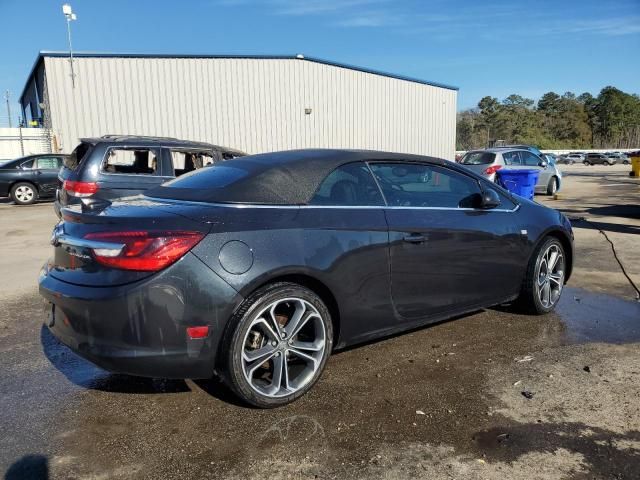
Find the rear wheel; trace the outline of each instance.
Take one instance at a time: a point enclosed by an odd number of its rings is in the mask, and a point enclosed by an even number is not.
[[[560,298],[564,284],[566,260],[564,249],[560,241],[553,237],[547,237],[537,248],[529,263],[518,302],[522,309],[529,313],[538,314],[544,314],[553,310]]]
[[[604,162],[603,160],[603,165],[608,166],[610,165],[610,162],[605,160]]]
[[[623,165],[629,165],[629,161],[627,160],[623,160]]]
[[[25,182],[21,182],[14,185],[11,190],[11,198],[16,204],[23,205],[33,204],[37,199],[37,191],[34,185],[30,183]]]
[[[552,196],[557,192],[558,186],[558,181],[557,177],[553,176],[549,181],[547,188],[547,195]]]
[[[228,349],[225,353],[225,380],[236,394],[247,403],[262,408],[272,408],[287,404],[299,398],[312,388],[324,369],[332,348],[333,331],[330,313],[320,298],[312,291],[299,285],[290,283],[276,283],[259,290],[247,298],[231,322],[233,330],[228,339]]]

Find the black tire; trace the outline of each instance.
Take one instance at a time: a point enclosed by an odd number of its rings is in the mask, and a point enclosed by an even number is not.
[[[562,291],[562,286],[557,298],[550,306],[545,306],[540,297],[538,290],[538,280],[545,252],[552,246],[557,247],[563,256],[563,272],[561,284],[564,284],[564,270],[566,267],[566,254],[560,241],[554,237],[546,237],[538,246],[535,250],[530,259],[521,289],[520,294],[515,304],[518,309],[525,313],[539,315],[548,313],[554,309],[558,302]]]
[[[607,166],[611,165],[609,164],[611,163],[605,160],[604,162],[603,160],[603,165]]]
[[[32,183],[26,182],[19,182],[14,185],[11,189],[11,198],[16,204],[21,205],[29,205],[35,203],[38,197],[37,189]]]
[[[557,177],[554,176],[550,178],[547,188],[547,195],[549,196],[553,196],[557,191],[558,186],[558,182]]]
[[[333,343],[333,332],[331,316],[329,310],[317,294],[309,289],[297,284],[286,282],[278,282],[261,288],[249,296],[230,320],[225,337],[222,356],[223,366],[223,380],[240,399],[249,404],[261,408],[273,408],[288,404],[298,399],[310,390],[320,378],[331,352]],[[272,396],[261,393],[250,384],[244,372],[242,356],[253,322],[263,310],[279,300],[291,298],[299,299],[310,304],[315,308],[320,316],[319,320],[324,328],[324,344],[321,350],[317,352],[321,357],[309,379],[305,380],[301,386],[290,394],[284,394],[277,396]],[[285,365],[289,365],[291,357],[289,352],[282,352],[282,356],[285,360]],[[259,369],[268,364],[275,371],[276,364],[274,360],[266,360]],[[269,342],[265,334],[262,345],[267,346]],[[272,384],[276,384],[272,376]]]
[[[630,162],[626,160],[625,159],[622,163],[624,164],[622,165],[629,165]]]
[[[585,160],[584,162],[583,160],[583,165],[587,166],[591,165],[589,164],[591,163]]]

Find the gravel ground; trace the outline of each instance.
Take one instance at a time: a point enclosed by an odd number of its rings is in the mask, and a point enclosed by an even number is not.
[[[622,272],[621,264],[637,286],[640,268],[637,234],[640,229],[639,182],[626,176],[628,168],[567,166],[564,187],[558,200],[536,197],[540,201],[565,211],[575,219],[577,258],[574,274],[555,313],[539,317],[516,316],[505,309],[491,309],[335,354],[315,389],[299,401],[282,409],[263,411],[243,407],[216,381],[200,382],[134,378],[105,372],[77,357],[42,328],[42,304],[35,286],[37,272],[49,253],[48,238],[55,219],[50,203],[21,208],[0,203],[0,234],[6,247],[0,261],[3,303],[0,319],[0,398],[0,468],[7,479],[40,478],[194,478],[277,479],[326,478],[379,479],[425,478],[489,479],[640,478],[640,304],[636,300],[636,290]],[[618,257],[617,261],[610,244],[600,229],[613,241]]]

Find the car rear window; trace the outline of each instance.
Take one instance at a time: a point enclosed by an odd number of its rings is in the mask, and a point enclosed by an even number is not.
[[[214,189],[228,186],[237,181],[242,179],[248,175],[248,171],[235,167],[222,164],[209,166],[204,175],[196,175],[197,171],[193,171],[183,175],[178,178],[169,181],[163,184],[163,187],[198,190],[199,189]]]
[[[73,171],[77,169],[77,168],[85,157],[90,153],[93,148],[93,144],[82,142],[77,146],[69,156],[64,157],[63,163],[66,168]]]
[[[470,165],[480,165],[493,163],[495,159],[495,154],[490,152],[469,152],[464,156],[460,162],[461,164]]]

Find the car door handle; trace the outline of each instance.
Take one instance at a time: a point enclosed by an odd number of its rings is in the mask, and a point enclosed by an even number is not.
[[[427,240],[426,239],[423,235],[417,234],[413,234],[407,235],[403,237],[404,242],[414,243],[418,244],[423,243]]]

